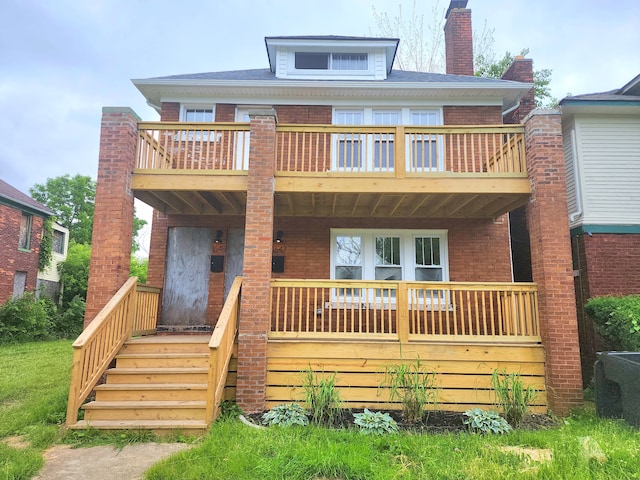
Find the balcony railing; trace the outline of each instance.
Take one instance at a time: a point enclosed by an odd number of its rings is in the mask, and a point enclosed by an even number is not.
[[[361,338],[408,342],[414,340],[480,342],[540,342],[536,284],[522,283],[411,282],[331,280],[272,280],[271,317],[271,338]]]
[[[348,174],[397,177],[420,176],[438,174],[492,174],[525,175],[526,169],[523,127],[510,125],[457,127],[449,126],[357,126],[311,125],[278,125],[276,133],[275,170],[281,174],[325,175]],[[177,170],[219,172],[246,172],[248,168],[250,133],[250,125],[245,123],[177,123],[148,122],[139,124],[139,139],[137,168],[147,170]]]

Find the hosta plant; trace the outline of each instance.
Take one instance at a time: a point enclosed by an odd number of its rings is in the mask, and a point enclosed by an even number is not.
[[[488,433],[500,434],[509,432],[512,428],[508,422],[495,411],[486,411],[478,408],[474,408],[463,412],[466,417],[463,421],[464,424],[468,426],[471,432],[475,433],[490,434]]]
[[[379,412],[372,412],[365,408],[363,413],[354,413],[354,423],[360,428],[360,432],[364,434],[376,434],[378,435],[388,433],[394,433],[398,431],[398,426],[394,419],[387,413]]]
[[[266,425],[273,426],[277,425],[282,426],[292,426],[296,425],[305,426],[309,424],[307,414],[303,407],[295,403],[277,405],[262,416],[262,423]]]

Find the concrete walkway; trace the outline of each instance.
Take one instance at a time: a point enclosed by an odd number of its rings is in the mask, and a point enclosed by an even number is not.
[[[44,455],[45,464],[39,475],[33,478],[37,480],[62,480],[85,479],[116,480],[136,480],[141,479],[144,472],[152,465],[176,452],[187,449],[192,445],[181,443],[142,443],[126,446],[121,449],[110,446],[99,446],[87,448],[73,448],[57,445],[47,450]]]

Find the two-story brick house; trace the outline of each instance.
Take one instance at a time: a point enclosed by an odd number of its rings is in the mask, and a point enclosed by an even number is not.
[[[161,122],[141,122],[129,108],[104,108],[85,334],[78,340],[73,381],[68,423],[76,426],[77,407],[114,356],[118,361],[85,413],[85,420],[98,428],[202,428],[212,419],[222,398],[235,398],[243,409],[255,411],[300,398],[300,370],[335,371],[346,407],[396,407],[379,384],[386,365],[419,359],[438,376],[439,408],[454,410],[491,404],[490,377],[495,368],[521,372],[539,391],[533,410],[563,413],[582,400],[569,242],[566,211],[560,118],[557,112],[532,112],[531,60],[518,59],[501,80],[473,77],[471,11],[457,1],[448,9],[446,26],[447,74],[395,71],[392,64],[399,39],[322,36],[265,38],[269,68],[134,80],[135,85],[160,114]],[[127,279],[134,196],[154,207],[148,282],[162,289],[151,303]],[[534,283],[513,283],[508,213],[522,205],[526,207]],[[203,364],[176,348],[186,339],[202,343]],[[128,342],[131,330],[174,334]],[[174,370],[158,370],[165,361],[151,350],[169,352]],[[155,378],[156,387],[140,387],[141,378]],[[98,338],[116,338],[111,345],[97,348]],[[107,352],[101,360],[91,359],[91,349]],[[130,313],[136,299],[146,312]],[[139,316],[151,319],[151,325],[140,326]],[[137,390],[126,397],[115,391]]]
[[[21,296],[26,291],[35,292],[37,283],[40,245],[44,220],[54,214],[51,210],[2,180],[0,180],[0,305],[12,298]]]

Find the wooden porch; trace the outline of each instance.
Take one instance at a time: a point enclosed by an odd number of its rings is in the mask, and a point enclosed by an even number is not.
[[[540,340],[536,285],[532,284],[481,284],[446,282],[367,282],[316,280],[272,280],[271,322],[267,348],[266,408],[303,398],[301,371],[309,369],[335,375],[345,408],[401,408],[389,400],[389,389],[381,386],[387,366],[419,359],[426,370],[436,374],[439,402],[431,408],[460,411],[471,407],[492,408],[491,373],[496,369],[520,373],[525,382],[539,391],[531,406],[533,412],[546,412],[544,353]],[[235,397],[235,348],[242,280],[237,277],[210,338],[138,337],[154,332],[161,290],[136,284],[135,277],[129,280],[74,343],[74,358],[67,415],[69,428],[126,428],[194,431],[206,429],[218,414],[221,401]],[[84,420],[78,421],[79,408],[86,410]],[[96,400],[82,405],[93,391]],[[97,385],[106,373],[106,384]]]
[[[412,127],[308,125],[278,125],[274,137],[275,200],[276,216],[308,216],[438,218],[495,218],[526,203],[531,191],[527,174],[523,127],[517,125]],[[169,214],[216,215],[242,215],[246,209],[247,174],[249,167],[250,123],[185,123],[145,122],[138,125],[139,136],[137,159],[132,184],[136,197],[160,211]]]

